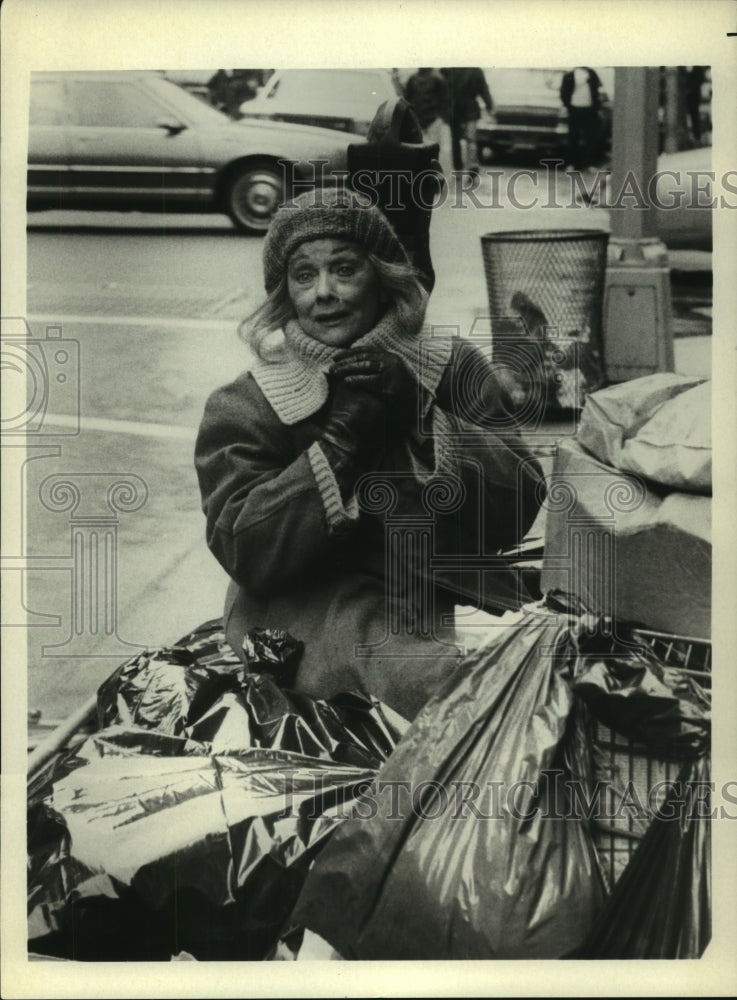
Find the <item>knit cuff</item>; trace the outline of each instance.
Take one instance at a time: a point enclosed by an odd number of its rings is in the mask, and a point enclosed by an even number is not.
[[[323,504],[329,529],[333,531],[344,529],[351,523],[357,521],[359,516],[358,502],[354,494],[344,505],[335,474],[328,460],[318,442],[314,442],[309,448],[307,453]]]
[[[434,407],[432,424],[435,467],[433,473],[438,474],[447,473],[455,476],[459,475],[458,459],[459,455],[457,444],[458,430],[456,419],[447,414],[438,407]]]

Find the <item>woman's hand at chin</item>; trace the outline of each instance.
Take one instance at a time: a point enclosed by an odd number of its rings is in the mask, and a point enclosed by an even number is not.
[[[387,415],[385,403],[379,396],[357,387],[348,385],[344,380],[331,378],[332,385],[329,415],[321,439],[330,446],[337,457],[341,458],[340,465],[348,464],[360,455],[366,458],[377,454],[385,445],[387,429]]]
[[[379,347],[358,347],[341,351],[336,354],[329,373],[351,388],[377,396],[383,400],[389,417],[403,426],[416,422],[419,410],[419,388],[417,382],[402,359],[397,355]]]

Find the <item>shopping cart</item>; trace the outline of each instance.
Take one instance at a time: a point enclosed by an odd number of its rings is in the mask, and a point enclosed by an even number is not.
[[[592,831],[602,871],[611,891],[620,879],[648,829],[653,811],[662,805],[667,789],[678,781],[684,761],[676,755],[659,755],[646,746],[615,732],[597,719],[589,717],[587,727],[592,769],[592,783],[601,782],[608,788],[628,789],[633,803],[648,804],[644,816],[635,808],[623,809],[617,814],[606,819],[593,817]],[[655,661],[670,678],[672,689],[696,700],[708,713],[711,703],[711,643],[705,640],[639,628],[631,630],[631,639],[653,655]]]

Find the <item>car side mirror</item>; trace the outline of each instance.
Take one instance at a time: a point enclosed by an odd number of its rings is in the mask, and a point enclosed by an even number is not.
[[[161,119],[157,121],[156,126],[167,131],[169,135],[175,135],[180,133],[188,127],[183,123],[173,119]]]

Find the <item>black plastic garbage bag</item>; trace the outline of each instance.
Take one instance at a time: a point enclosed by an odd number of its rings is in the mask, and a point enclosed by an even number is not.
[[[86,960],[162,960],[185,951],[200,959],[261,959],[274,945],[283,922],[295,902],[309,863],[337,823],[344,821],[357,790],[373,776],[401,737],[397,718],[388,719],[379,703],[359,694],[346,694],[327,703],[280,689],[269,674],[246,674],[240,661],[226,650],[220,622],[209,622],[172,647],[147,652],[123,664],[100,688],[98,701],[100,728],[80,744],[59,753],[29,783],[28,842],[29,949],[34,953]]]
[[[284,936],[305,927],[321,936],[346,959],[428,959],[551,958],[565,955],[584,939],[605,895],[586,824],[577,818],[557,818],[570,812],[553,794],[565,791],[565,783],[548,783],[545,773],[557,768],[573,697],[565,678],[575,651],[565,618],[538,610],[525,612],[517,626],[471,656],[424,708],[378,776],[371,792],[357,801],[352,818],[338,828],[312,868]]]
[[[155,730],[160,733],[181,735],[187,724],[197,718],[225,690],[236,690],[243,675],[243,664],[227,645],[220,620],[213,620],[202,625],[172,646],[147,650],[120,665],[98,690],[98,726],[121,724]]]
[[[710,745],[711,721],[709,698],[699,683],[686,673],[668,669],[647,648],[627,647],[610,642],[607,649],[599,638],[579,641],[580,654],[574,670],[573,691],[588,707],[594,717],[617,733],[647,748],[653,753],[675,760],[692,759],[703,755]]]
[[[283,629],[272,629],[256,628],[246,633],[243,642],[243,648],[250,671],[262,671],[272,674],[278,683],[288,686],[294,679],[296,670],[304,650],[304,643],[295,639]]]
[[[89,761],[54,784],[52,800],[32,811],[29,833],[32,860],[29,875],[29,949],[81,960],[133,960],[166,959],[183,949],[199,959],[257,959],[265,956],[297,897],[307,866],[326,835],[344,815],[342,803],[353,796],[356,787],[376,772],[276,751],[258,749],[229,757],[128,754],[96,756],[100,749],[92,740],[79,751]]]
[[[273,671],[248,673],[241,660],[229,651],[219,620],[205,624],[173,646],[143,652],[120,666],[101,686],[98,693],[98,717],[101,727],[120,726],[151,730],[161,735],[186,737],[203,744],[213,753],[227,753],[261,747],[273,747],[321,758],[378,768],[398,742],[401,720],[370,698],[358,692],[348,692],[326,702],[281,687]],[[282,664],[281,678],[301,649],[301,645],[282,629],[254,630],[260,657],[270,665]]]
[[[269,675],[245,675],[237,692],[226,692],[195,722],[184,731],[190,738],[207,744],[214,753],[227,753],[254,747],[274,747],[314,757],[376,769],[383,763],[398,741],[400,732],[387,718],[381,705],[358,692],[339,695],[329,701],[315,699],[300,693],[280,689]]]
[[[633,857],[583,943],[570,957],[594,959],[681,958],[692,959],[701,957],[711,938],[711,852],[708,760],[704,758],[685,767],[670,790]]]

